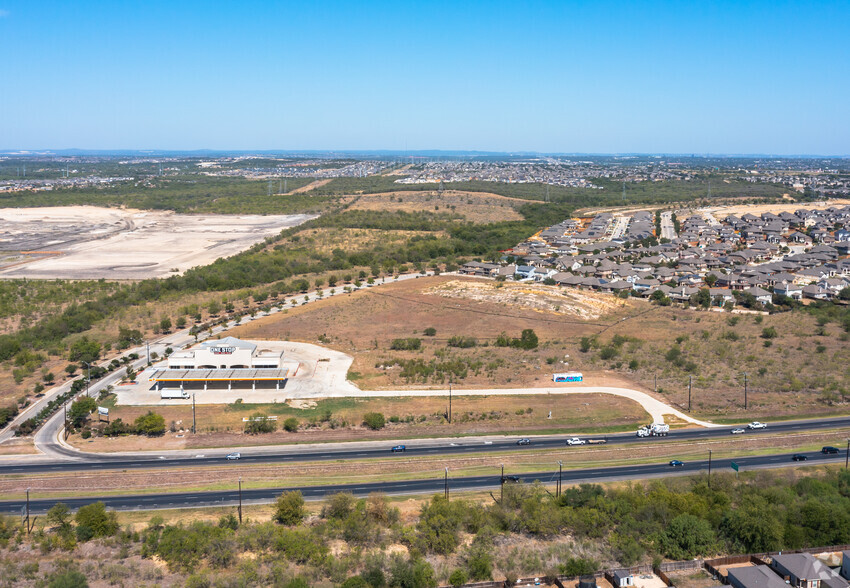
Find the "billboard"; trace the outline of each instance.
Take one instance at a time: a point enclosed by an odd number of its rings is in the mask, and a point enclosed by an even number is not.
[[[101,415],[109,417],[109,409],[105,407],[98,407],[98,414]]]

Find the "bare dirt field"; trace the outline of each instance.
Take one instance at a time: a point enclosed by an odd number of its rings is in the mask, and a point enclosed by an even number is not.
[[[850,204],[850,200],[844,199],[836,199],[822,202],[808,203],[799,203],[791,202],[783,204],[755,204],[723,206],[700,209],[700,212],[710,212],[716,219],[721,219],[729,215],[739,215],[748,214],[759,215],[766,212],[777,214],[781,212],[791,212],[801,209],[806,209],[811,210],[828,208],[832,206],[842,206]]]
[[[139,279],[166,276],[195,266],[208,264],[218,258],[232,255],[267,237],[315,217],[308,215],[183,215],[165,211],[145,211],[81,206],[22,209],[0,209],[0,236],[4,249],[9,251],[40,252],[41,256],[31,254],[25,259],[10,259],[10,264],[0,271],[0,276],[9,278],[62,279]]]
[[[400,211],[409,212],[419,211],[436,212],[452,212],[462,215],[471,222],[484,223],[517,220],[524,219],[515,209],[524,204],[528,204],[528,201],[487,193],[480,193],[446,190],[441,193],[434,191],[411,192],[405,191],[362,195],[349,209],[354,210]]]
[[[291,191],[285,195],[292,195],[296,194],[305,193],[317,188],[321,187],[329,183],[332,179],[324,179],[320,180],[316,180],[306,185]]]

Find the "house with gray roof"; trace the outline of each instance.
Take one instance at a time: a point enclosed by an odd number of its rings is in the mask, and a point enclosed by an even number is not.
[[[789,580],[791,585],[796,588],[848,588],[848,581],[841,577],[825,564],[809,553],[795,553],[773,556],[771,566],[776,573],[785,579]]]
[[[732,568],[728,568],[728,578],[729,584],[735,588],[788,588],[784,581],[766,565],[761,565],[757,566],[752,566]]]

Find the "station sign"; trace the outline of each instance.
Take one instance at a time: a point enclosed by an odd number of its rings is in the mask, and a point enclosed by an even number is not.
[[[236,351],[236,347],[232,346],[222,346],[220,347],[211,347],[210,349],[211,353],[218,355],[231,354]]]
[[[105,407],[98,407],[98,414],[101,415],[109,417],[109,409]]]

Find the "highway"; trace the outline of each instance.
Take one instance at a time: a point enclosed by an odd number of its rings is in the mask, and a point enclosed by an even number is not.
[[[39,457],[32,459],[0,460],[0,475],[12,475],[104,470],[185,467],[222,466],[225,455],[231,451],[241,451],[241,464],[291,463],[295,462],[378,459],[386,460],[405,457],[452,456],[475,453],[485,453],[547,449],[579,450],[579,447],[566,448],[565,443],[573,434],[531,438],[531,445],[520,446],[515,443],[521,436],[490,441],[460,438],[452,439],[373,442],[353,444],[328,444],[306,448],[298,445],[255,448],[249,450],[227,449],[196,450],[195,455],[174,457],[165,452],[161,455],[152,452],[146,455],[119,455],[84,453],[57,446],[56,451],[61,451],[66,459],[45,460]],[[825,419],[771,423],[766,429],[750,430],[739,436],[729,435],[733,426],[710,429],[699,428],[672,430],[667,437],[637,438],[633,432],[610,435],[577,435],[583,439],[606,439],[608,444],[645,443],[658,443],[723,438],[746,438],[756,435],[794,433],[850,427],[850,416]],[[399,443],[406,444],[406,452],[391,453],[390,448]]]
[[[42,513],[60,501],[75,509],[95,501],[103,501],[108,508],[119,510],[144,510],[235,505],[240,501],[234,478],[234,489],[225,491],[142,494],[136,495],[116,495],[99,497],[32,499],[29,503],[31,513]],[[426,479],[334,485],[248,489],[242,491],[242,503],[270,503],[284,490],[300,490],[307,500],[321,499],[330,493],[346,491],[358,496],[366,496],[374,491],[392,495],[419,495],[443,492],[444,480],[441,475]],[[564,470],[562,480],[567,483],[583,483],[696,474],[708,469],[708,460],[687,461],[680,467],[671,467],[668,462],[640,465]],[[449,491],[494,490],[498,490],[500,478],[494,467],[494,475],[449,478]],[[801,463],[792,461],[790,453],[738,458],[734,460],[742,471],[749,469],[787,467]],[[557,469],[551,471],[520,474],[523,483],[538,480],[551,485],[558,479]],[[845,455],[825,455],[818,452],[808,452],[806,464],[843,463]],[[20,514],[26,500],[0,501],[0,514]],[[713,459],[712,472],[731,472],[731,459]]]

